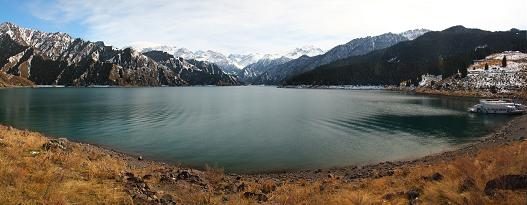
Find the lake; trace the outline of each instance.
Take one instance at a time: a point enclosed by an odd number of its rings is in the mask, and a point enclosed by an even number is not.
[[[180,162],[185,165],[200,167],[206,164],[223,168],[227,171],[238,172],[262,172],[269,171],[326,168],[414,158],[447,150],[478,139],[513,118],[509,116],[467,114],[466,108],[476,103],[478,99],[464,98],[423,96],[378,90],[361,91],[308,89],[287,89],[271,87],[242,86],[238,87],[117,88],[32,88],[0,89],[0,123],[77,141],[104,145],[123,152],[141,155],[149,159]]]

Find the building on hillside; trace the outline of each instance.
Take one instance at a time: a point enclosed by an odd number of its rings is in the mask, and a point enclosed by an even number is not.
[[[429,87],[433,85],[442,80],[442,75],[437,75],[425,74],[421,76],[421,81],[419,82],[419,86],[422,87]]]

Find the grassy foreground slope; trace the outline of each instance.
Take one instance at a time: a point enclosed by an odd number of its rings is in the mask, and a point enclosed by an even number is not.
[[[410,203],[429,204],[527,204],[527,178],[522,178],[527,172],[527,142],[520,137],[515,140],[503,141],[483,147],[472,153],[454,155],[449,159],[430,161],[430,163],[405,163],[395,168],[391,174],[383,176],[351,179],[330,170],[316,170],[322,177],[307,179],[290,174],[290,178],[277,177],[273,175],[243,175],[225,174],[219,169],[206,169],[202,171],[162,163],[139,159],[95,146],[72,142],[62,139],[53,139],[34,132],[24,131],[0,125],[0,204],[406,204]],[[518,124],[504,129],[515,129],[497,132],[498,139],[511,135],[525,134],[527,118],[522,117]]]

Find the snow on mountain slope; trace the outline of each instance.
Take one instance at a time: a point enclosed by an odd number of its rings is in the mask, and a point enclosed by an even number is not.
[[[289,52],[282,56],[291,59],[296,59],[304,55],[311,57],[323,54],[324,52],[322,49],[315,47],[311,45],[312,46],[306,46],[299,48],[297,48]]]
[[[210,62],[216,64],[226,72],[232,74],[239,74],[240,70],[249,65],[256,63],[261,60],[267,61],[277,59],[284,57],[287,59],[296,59],[303,55],[312,56],[320,55],[324,52],[322,49],[311,46],[306,46],[279,54],[263,54],[259,53],[243,54],[233,54],[225,55],[219,52],[210,50],[204,51],[200,50],[196,51],[192,51],[188,49],[168,46],[159,46],[155,47],[142,48],[142,52],[157,51],[163,51],[178,57],[182,57],[186,59],[193,59]]]
[[[407,41],[409,39],[399,34],[388,33],[377,36],[371,36],[355,39],[345,44],[334,47],[324,54],[311,57],[309,56],[304,56],[279,65],[273,66],[249,83],[258,84],[277,84],[289,77],[295,75],[308,71],[320,66],[353,56],[363,55],[372,51],[389,47],[403,41]]]
[[[412,30],[409,30],[398,34],[405,37],[409,40],[413,40],[418,37],[419,37],[428,32],[430,32],[430,30],[426,29],[416,29]]]
[[[447,88],[454,90],[472,90],[476,89],[483,90],[488,90],[505,91],[523,89],[527,88],[527,53],[523,53],[518,51],[506,51],[504,52],[491,54],[484,59],[475,61],[474,63],[467,68],[467,77],[461,78],[457,75],[452,76],[434,84],[427,84],[425,87],[438,89]],[[503,66],[503,59],[505,55],[506,61],[506,66]]]
[[[155,86],[167,85],[171,86],[186,85],[235,85],[239,83],[235,77],[224,73],[219,68],[200,62],[180,59],[174,64],[166,65],[162,62],[157,62],[143,54],[131,48],[121,49],[116,49],[101,42],[92,42],[72,37],[64,33],[49,33],[20,27],[11,23],[1,23],[0,28],[0,72],[11,75],[15,75],[32,81],[37,84],[46,85],[88,86],[90,85]]]

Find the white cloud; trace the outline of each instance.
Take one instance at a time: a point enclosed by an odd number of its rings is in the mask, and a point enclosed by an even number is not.
[[[56,0],[52,3],[36,0],[31,3],[30,9],[35,16],[51,22],[78,22],[87,27],[88,32],[87,37],[91,40],[101,40],[120,47],[136,44],[160,44],[197,49],[210,49],[225,52],[278,52],[309,44],[327,49],[355,38],[370,35],[376,35],[387,32],[399,32],[415,28],[426,28],[434,30],[441,30],[454,25],[461,25],[489,30],[507,30],[513,27],[527,28],[527,2],[523,0],[496,1],[492,0],[472,0],[464,1],[452,0],[432,1],[428,0],[414,1],[407,0],[397,1],[370,0],[366,1],[338,0],[114,0],[110,1],[96,0]]]

